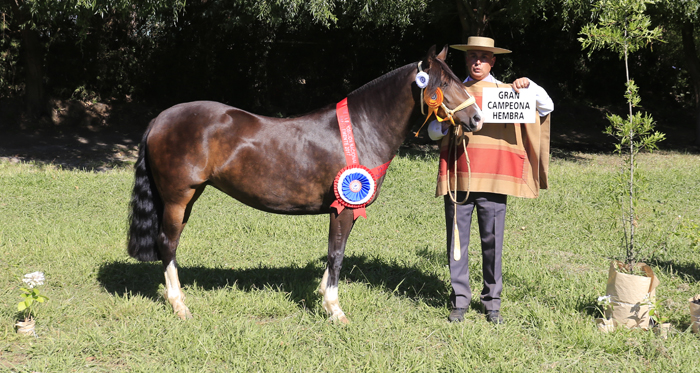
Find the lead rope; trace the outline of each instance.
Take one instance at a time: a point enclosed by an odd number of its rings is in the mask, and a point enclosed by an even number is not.
[[[448,147],[448,161],[450,157],[452,149],[454,148],[454,154],[455,158],[454,163],[454,195],[450,187],[450,182],[449,167],[447,167],[447,172],[448,192],[450,199],[454,205],[454,209],[453,224],[454,222],[453,239],[454,244],[453,251],[453,259],[458,262],[461,258],[461,248],[458,225],[457,222],[457,205],[464,205],[468,200],[470,192],[471,173],[470,160],[466,148],[466,141],[464,138],[465,134],[462,134],[461,139],[463,141],[457,141],[458,131],[459,127],[453,125],[453,135],[450,140],[451,144]],[[458,162],[457,151],[459,144],[461,142],[466,159],[468,174],[467,193],[463,201],[457,201],[457,166]]]

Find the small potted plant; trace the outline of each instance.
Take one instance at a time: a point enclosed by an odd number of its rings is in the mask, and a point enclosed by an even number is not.
[[[622,211],[621,226],[624,250],[624,261],[613,261],[610,266],[606,291],[606,295],[611,297],[610,304],[606,310],[606,318],[613,318],[617,324],[647,329],[649,325],[649,306],[645,304],[645,299],[654,301],[655,289],[659,283],[652,270],[648,265],[639,262],[640,248],[635,239],[635,232],[639,224],[636,209],[639,198],[638,191],[640,187],[636,168],[638,151],[645,149],[651,151],[657,148],[656,143],[664,139],[666,135],[654,130],[655,124],[650,114],[634,113],[633,108],[638,107],[640,102],[638,88],[629,76],[628,55],[662,37],[660,27],[650,29],[650,19],[644,13],[650,0],[599,0],[596,6],[598,23],[586,25],[582,30],[580,41],[584,49],[591,47],[590,53],[598,49],[606,48],[619,53],[620,58],[624,60],[626,71],[626,96],[629,112],[626,120],[617,115],[608,115],[610,126],[604,131],[617,139],[616,152],[620,154],[623,164],[616,196]]]
[[[45,278],[43,272],[34,272],[25,275],[23,281],[27,286],[19,289],[23,292],[20,296],[24,299],[17,304],[17,309],[20,313],[19,319],[15,325],[19,334],[34,335],[36,311],[37,303],[42,303],[49,299],[41,294],[37,286],[44,284]]]
[[[597,307],[598,311],[601,313],[602,317],[596,319],[596,324],[599,331],[606,332],[610,332],[614,331],[615,325],[615,321],[611,318],[606,315],[606,310],[612,307],[611,302],[611,297],[608,295],[598,297],[597,303],[599,307]]]
[[[651,305],[650,307],[649,314],[651,320],[653,324],[653,329],[656,334],[663,339],[667,339],[668,335],[671,325],[666,316],[661,313],[661,309],[662,305],[658,299],[653,302],[650,301]]]

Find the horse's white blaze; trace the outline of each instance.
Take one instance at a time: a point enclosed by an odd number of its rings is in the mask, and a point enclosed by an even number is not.
[[[174,261],[173,261],[168,264],[164,273],[166,286],[165,295],[169,302],[172,306],[175,313],[182,319],[193,318],[188,308],[184,303],[184,295],[181,289],[178,273]]]

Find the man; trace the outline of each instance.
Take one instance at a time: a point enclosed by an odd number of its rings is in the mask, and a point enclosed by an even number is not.
[[[553,102],[544,89],[525,77],[515,80],[511,85],[515,92],[528,88],[536,94],[536,108],[540,117],[534,124],[489,124],[486,118],[483,131],[463,136],[452,130],[448,122],[431,122],[428,131],[432,140],[441,140],[441,157],[437,193],[444,196],[448,253],[452,290],[450,298],[451,311],[447,319],[451,322],[461,322],[470,305],[472,296],[469,280],[468,249],[472,213],[476,206],[481,239],[483,266],[483,289],[481,293],[481,301],[488,321],[497,324],[505,322],[500,314],[502,283],[501,262],[507,199],[507,194],[530,198],[537,197],[539,188],[546,188],[546,169],[548,164],[549,128],[548,114],[554,110]],[[509,87],[491,76],[491,70],[496,61],[496,54],[510,53],[510,50],[494,47],[494,39],[482,37],[470,37],[467,44],[455,45],[450,47],[465,51],[470,76],[464,81],[466,88],[481,99],[481,90],[485,87]],[[519,159],[521,164],[507,164],[514,159]],[[466,143],[467,155],[462,149],[461,141]],[[522,145],[534,143],[542,145],[538,147]],[[456,171],[453,165],[456,157],[457,161]],[[455,147],[454,137],[459,138]],[[510,175],[505,170],[513,170]]]

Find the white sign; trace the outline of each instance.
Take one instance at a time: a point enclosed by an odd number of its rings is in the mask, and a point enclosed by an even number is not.
[[[524,89],[520,89],[520,92],[516,92],[511,88],[483,88],[482,99],[482,111],[485,123],[532,123],[536,122],[536,98],[534,92]]]

